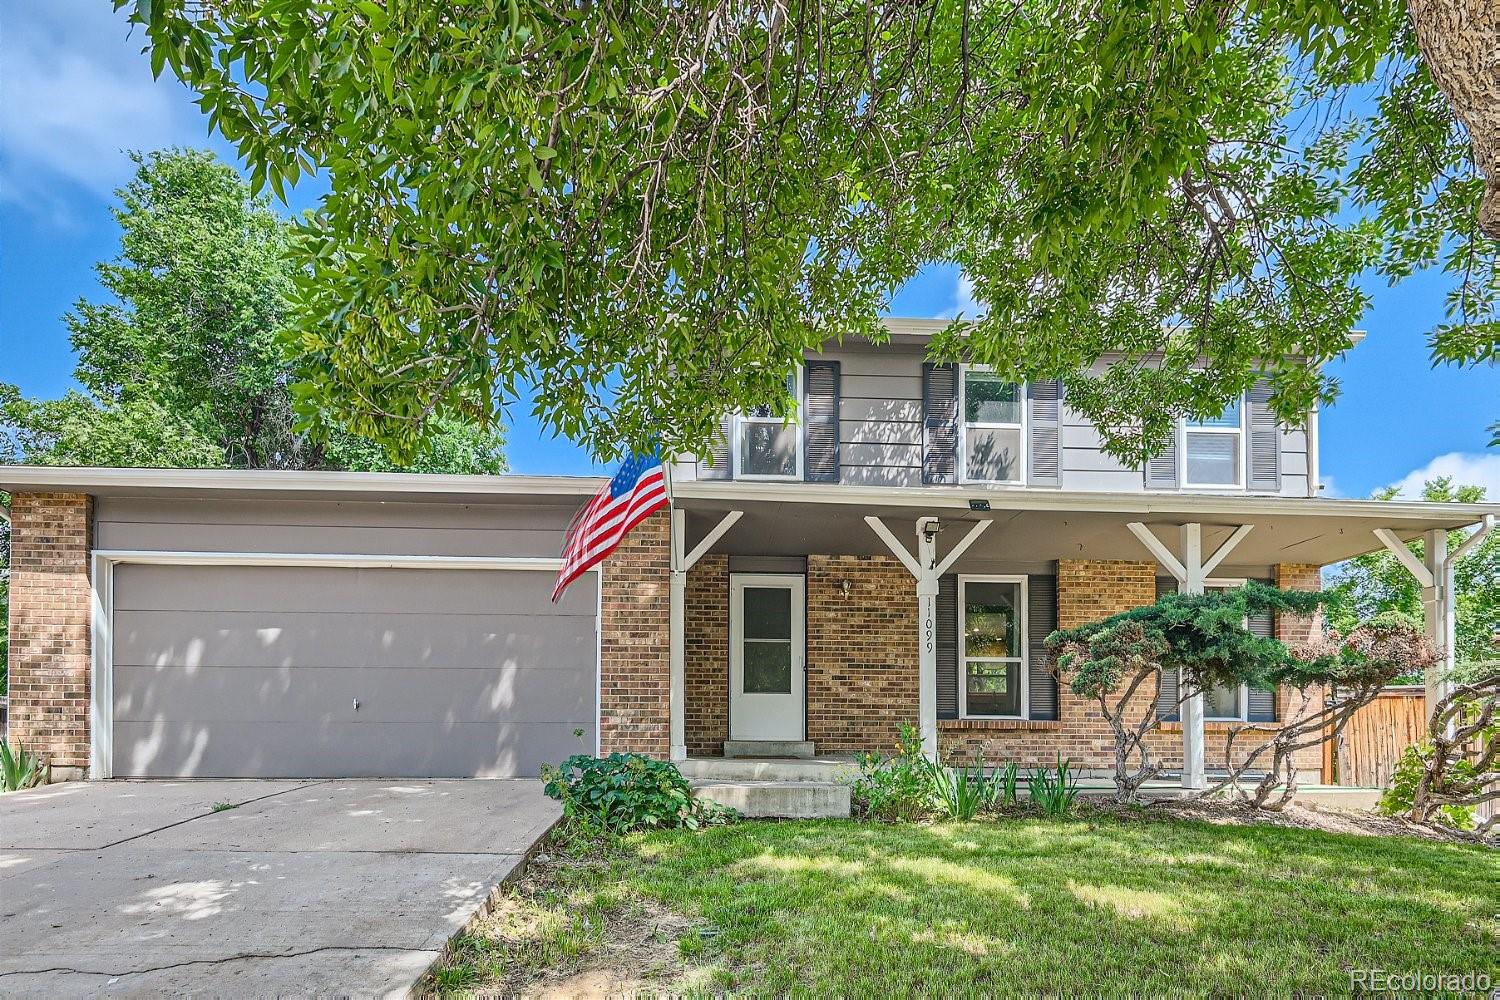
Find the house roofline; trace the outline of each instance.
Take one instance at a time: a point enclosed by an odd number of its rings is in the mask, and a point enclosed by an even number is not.
[[[120,493],[193,491],[220,494],[257,494],[426,495],[435,496],[513,498],[575,498],[595,495],[608,479],[589,476],[468,475],[275,470],[175,469],[31,466],[0,466],[0,489],[8,491],[68,491],[107,495]]]
[[[873,487],[836,484],[755,482],[691,481],[674,484],[674,497],[678,501],[725,504],[774,501],[844,505],[868,508],[922,508],[938,510],[971,510],[970,501],[986,500],[991,511],[1069,511],[1142,515],[1308,516],[1313,517],[1341,516],[1366,517],[1386,523],[1417,521],[1425,526],[1458,528],[1482,522],[1486,515],[1500,516],[1500,504],[1254,496],[1225,494],[1092,492],[972,486]]]

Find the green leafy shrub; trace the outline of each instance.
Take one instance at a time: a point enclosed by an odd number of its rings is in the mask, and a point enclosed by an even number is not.
[[[875,754],[860,754],[859,759],[860,775],[852,789],[852,799],[861,816],[892,822],[910,822],[932,811],[933,799],[934,764],[924,755],[920,734],[914,726],[903,724],[900,729],[896,754],[888,758]]]
[[[1393,769],[1391,782],[1379,801],[1376,809],[1384,815],[1407,817],[1413,812],[1417,788],[1430,764],[1435,749],[1431,741],[1407,746]],[[1475,820],[1475,812],[1472,806],[1450,804],[1438,807],[1433,816],[1439,823],[1458,830],[1472,830]],[[1462,780],[1475,780],[1480,775],[1473,763],[1458,757],[1451,764],[1452,777]]]
[[[5,741],[0,741],[0,786],[6,792],[24,789],[44,782],[48,774],[49,767],[36,754],[28,752],[18,743],[14,750]]]
[[[1072,812],[1078,792],[1076,779],[1071,773],[1071,758],[1064,760],[1059,757],[1055,769],[1041,768],[1033,771],[1028,778],[1028,789],[1031,801],[1047,815],[1053,817],[1067,816]]]
[[[588,829],[615,835],[646,828],[694,828],[731,822],[739,817],[732,809],[695,797],[689,784],[674,764],[633,753],[613,753],[604,759],[584,754],[574,755],[559,765],[542,767],[545,794],[563,803],[565,816]]]

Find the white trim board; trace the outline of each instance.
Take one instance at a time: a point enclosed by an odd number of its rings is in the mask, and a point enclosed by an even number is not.
[[[196,566],[240,566],[352,568],[396,568],[436,570],[559,571],[563,559],[540,557],[459,557],[408,555],[117,550],[94,550],[91,560],[90,732],[89,776],[91,780],[112,778],[113,724],[113,641],[114,567],[121,564]],[[602,706],[602,574],[598,566],[586,571],[596,576],[595,645],[595,708],[596,756],[600,750]]]

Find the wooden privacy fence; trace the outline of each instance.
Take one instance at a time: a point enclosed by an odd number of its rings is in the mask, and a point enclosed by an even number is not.
[[[1336,774],[1336,783],[1343,786],[1384,787],[1388,785],[1395,765],[1405,748],[1422,740],[1426,731],[1425,702],[1424,689],[1420,686],[1388,688],[1354,714],[1334,746],[1331,742],[1325,744],[1325,774]]]

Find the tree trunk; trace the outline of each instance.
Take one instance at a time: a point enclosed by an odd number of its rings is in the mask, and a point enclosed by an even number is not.
[[[1420,51],[1429,72],[1469,134],[1477,167],[1487,182],[1478,218],[1481,230],[1491,238],[1500,239],[1500,3],[1495,0],[1407,0]]]

